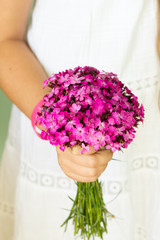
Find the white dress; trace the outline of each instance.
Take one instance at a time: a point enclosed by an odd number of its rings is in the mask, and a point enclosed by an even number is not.
[[[122,153],[116,152],[114,157],[123,161],[111,161],[100,179],[104,182],[104,200],[109,211],[117,217],[108,222],[108,234],[104,236],[104,240],[160,240],[160,234],[160,139],[160,111],[158,107],[158,95],[160,87],[160,66],[156,51],[157,13],[157,0],[151,0],[46,0],[37,0],[33,10],[32,18],[27,35],[27,40],[29,45],[49,76],[60,71],[78,66],[92,66],[102,70],[116,72],[120,79],[139,97],[139,101],[145,105],[145,122],[140,125],[133,143]],[[65,176],[58,164],[55,147],[37,137],[32,128],[30,120],[13,104],[7,140],[0,167],[0,240],[74,240],[72,223],[65,234],[60,226],[69,213],[62,208],[70,208],[72,203],[67,196],[75,197],[76,187],[74,181]]]

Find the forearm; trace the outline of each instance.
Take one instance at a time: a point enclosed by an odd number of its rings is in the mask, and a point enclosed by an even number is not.
[[[31,118],[31,114],[35,105],[37,104],[48,91],[47,89],[43,90],[42,85],[43,81],[47,78],[47,76],[43,68],[34,55],[25,43],[26,42],[15,40],[9,40],[0,42],[0,86],[3,91],[8,97],[27,117]]]

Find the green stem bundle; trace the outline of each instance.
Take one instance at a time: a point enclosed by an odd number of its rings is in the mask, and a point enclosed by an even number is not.
[[[103,239],[103,233],[107,233],[107,218],[111,218],[115,217],[105,208],[105,205],[103,199],[102,187],[102,183],[97,180],[98,181],[88,183],[76,182],[77,186],[77,192],[76,196],[74,200],[69,197],[73,202],[72,209],[71,207],[70,213],[66,220],[65,220],[61,226],[61,227],[65,225],[65,232],[67,229],[67,225],[70,219],[74,220],[73,221],[74,227],[74,235],[80,234],[81,238],[89,240],[91,236],[94,240],[95,236],[97,236]]]

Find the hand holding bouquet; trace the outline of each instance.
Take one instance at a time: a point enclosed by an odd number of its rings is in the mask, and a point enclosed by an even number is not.
[[[144,110],[143,106],[139,104],[136,96],[118,79],[116,74],[100,71],[92,67],[79,67],[55,74],[44,82],[44,87],[48,85],[51,89],[50,93],[44,96],[42,109],[37,115],[37,123],[45,127],[46,131],[42,131],[41,138],[48,140],[53,145],[59,146],[63,152],[66,147],[81,146],[81,153],[90,152],[91,148],[98,152],[104,149],[114,152],[123,148],[127,148],[135,136],[135,130],[139,122],[143,122],[144,114]],[[107,210],[103,201],[102,186],[98,181],[87,183],[77,182],[77,194],[75,200],[71,199],[73,202],[73,206],[68,217],[64,223],[67,224],[70,219],[73,219],[76,234],[80,232],[81,236],[89,238],[96,235],[102,239],[104,232],[107,232],[107,217],[114,217]]]
[[[60,150],[59,145],[56,146],[56,147],[59,165],[67,176],[76,181],[83,182],[91,182],[96,181],[101,174],[106,168],[108,164],[108,163],[112,158],[113,154],[111,150],[95,151],[93,147],[90,147],[91,151],[89,152],[85,152],[82,157],[81,150],[83,149],[79,146],[75,146],[71,148],[66,147],[64,151]]]

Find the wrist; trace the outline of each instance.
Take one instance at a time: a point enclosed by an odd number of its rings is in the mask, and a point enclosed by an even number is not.
[[[34,130],[38,137],[42,138],[41,133],[37,132],[35,127],[38,127],[41,131],[43,130],[45,131],[46,129],[42,126],[37,123],[37,121],[36,116],[37,118],[37,113],[41,111],[40,108],[42,107],[43,103],[43,99],[41,99],[34,108],[31,115],[31,123]]]

